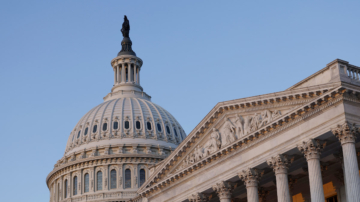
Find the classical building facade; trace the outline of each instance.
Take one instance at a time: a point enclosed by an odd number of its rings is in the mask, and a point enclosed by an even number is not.
[[[50,202],[107,201],[118,202],[127,201],[136,196],[136,192],[149,176],[151,171],[157,163],[161,161],[169,155],[186,136],[181,126],[171,114],[161,107],[151,102],[151,97],[145,93],[140,85],[140,72],[143,62],[132,49],[132,43],[129,37],[129,25],[126,18],[122,30],[124,38],[121,43],[122,49],[110,63],[114,72],[114,84],[109,94],[104,97],[104,102],[92,109],[82,117],[71,132],[68,139],[64,155],[55,165],[46,180],[50,193]]]
[[[110,62],[114,72],[114,85],[109,94],[104,97],[104,102],[85,114],[71,132],[66,147],[64,155],[55,165],[46,180],[50,193],[50,202],[121,202],[125,201],[140,202],[286,202],[360,202],[360,183],[358,159],[360,143],[356,139],[360,131],[360,68],[340,59],[335,60],[319,71],[284,91],[218,103],[192,131],[188,136],[173,116],[164,109],[150,101],[150,96],[145,93],[140,85],[140,72],[143,62],[132,49],[132,43],[129,37],[130,24],[126,17],[122,29],[123,37],[121,52]]]
[[[241,201],[256,202],[325,202],[360,202],[360,184],[358,160],[360,143],[355,139],[359,133],[360,117],[360,68],[338,58],[330,63],[326,67],[284,91],[218,103],[174,151],[165,159],[158,163],[148,179],[138,190],[138,196],[132,199],[133,202],[235,202]]]

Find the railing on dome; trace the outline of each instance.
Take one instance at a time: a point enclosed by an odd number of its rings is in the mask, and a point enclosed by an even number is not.
[[[67,202],[69,201],[74,202],[93,201],[101,199],[109,199],[113,198],[112,201],[121,202],[126,202],[120,199],[123,198],[127,198],[127,199],[136,197],[137,198],[138,198],[136,192],[122,192],[104,193],[96,193],[96,192],[93,194],[84,195],[69,197],[62,200],[60,201],[63,202]],[[135,201],[137,202],[141,202],[141,197],[140,200]]]

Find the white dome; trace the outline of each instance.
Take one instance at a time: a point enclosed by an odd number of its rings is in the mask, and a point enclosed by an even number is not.
[[[65,152],[66,156],[72,153],[90,149],[110,146],[113,147],[121,145],[128,146],[136,144],[144,146],[146,145],[176,148],[179,143],[185,138],[185,133],[180,125],[170,113],[161,107],[147,100],[134,97],[124,97],[107,101],[93,108],[81,118],[71,133],[68,140]]]

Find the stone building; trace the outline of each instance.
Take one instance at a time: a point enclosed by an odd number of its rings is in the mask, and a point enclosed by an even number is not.
[[[355,138],[359,134],[360,116],[360,82],[359,78],[360,68],[350,64],[346,61],[337,59],[329,63],[326,67],[284,91],[218,103],[168,157],[156,165],[155,169],[147,180],[138,190],[139,195],[131,201],[136,202],[235,202],[239,201],[258,202],[309,202],[360,202],[360,183],[358,161],[360,143]]]
[[[168,156],[186,136],[185,132],[175,118],[167,111],[161,107],[151,102],[151,97],[144,92],[140,84],[140,72],[143,62],[132,49],[132,43],[127,34],[121,43],[122,49],[110,63],[114,72],[114,84],[110,93],[104,97],[104,102],[92,109],[82,117],[71,132],[68,139],[64,155],[55,165],[46,180],[50,193],[50,202],[101,201],[127,201],[136,196],[136,192],[149,176],[154,166]]]
[[[104,97],[104,102],[91,110],[81,118],[70,134],[64,155],[56,164],[46,180],[50,193],[50,202],[80,202],[84,201],[105,202],[131,201],[136,202],[272,202],[360,202],[360,182],[358,160],[360,143],[355,138],[360,132],[360,68],[340,59],[336,59],[317,72],[284,91],[227,101],[218,103],[192,131],[188,136],[170,113],[150,101],[150,96],[145,93],[140,85],[140,73],[142,62],[131,48],[132,42],[128,36],[129,32],[125,28],[122,49],[111,62],[114,73],[114,85],[109,94]]]

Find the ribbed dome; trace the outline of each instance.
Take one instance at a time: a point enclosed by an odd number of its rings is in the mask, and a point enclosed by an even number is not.
[[[67,144],[65,153],[66,157],[68,154],[96,147],[123,145],[144,145],[161,146],[175,148],[185,137],[185,133],[180,125],[170,113],[161,107],[147,100],[141,98],[127,97],[107,101],[95,107],[82,117],[73,130],[70,135]]]

